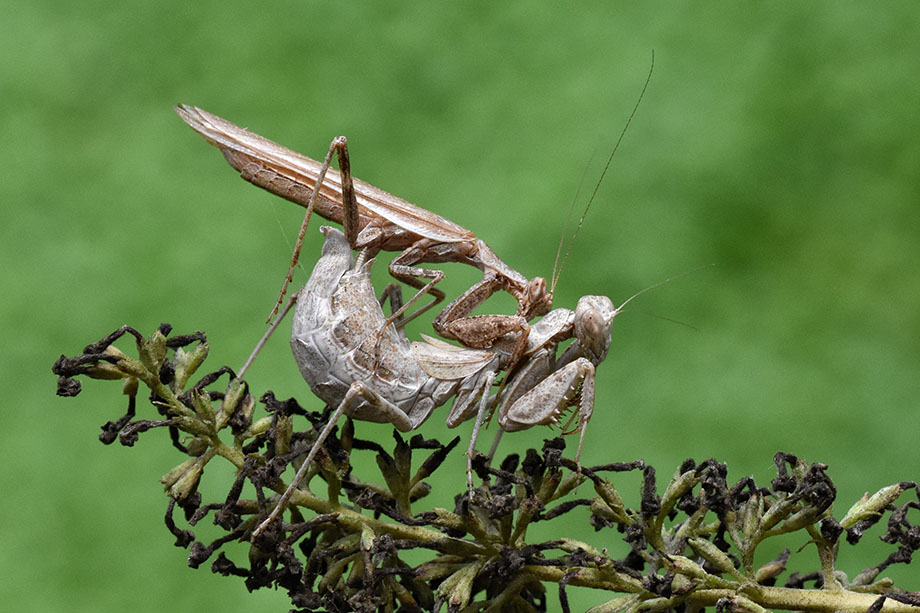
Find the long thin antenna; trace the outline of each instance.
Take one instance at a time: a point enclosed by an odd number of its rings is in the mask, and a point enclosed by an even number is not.
[[[652,312],[642,310],[630,309],[629,312],[643,315],[679,325],[687,328],[695,332],[700,332],[699,328],[689,323]]]
[[[643,289],[634,294],[627,299],[618,307],[614,310],[618,313],[631,301],[641,295],[651,290],[675,280],[713,266],[713,264],[708,264],[710,265],[701,266],[678,274],[665,279]]]
[[[628,118],[619,136],[611,153],[597,182],[590,198],[571,238],[573,243],[597,194],[600,186],[625,135],[643,99],[650,81],[654,68],[654,49],[651,55],[651,62],[649,71],[645,83],[633,109]],[[554,270],[550,289],[551,293],[554,289],[568,258],[569,253],[567,251],[558,270],[554,266]]]
[[[584,168],[577,186],[576,191],[572,199],[563,227],[563,231],[561,232],[553,267],[553,285],[555,284],[556,274],[565,241],[565,234],[577,202],[587,174],[596,152],[595,148]],[[552,293],[553,287],[550,287],[550,293]]]

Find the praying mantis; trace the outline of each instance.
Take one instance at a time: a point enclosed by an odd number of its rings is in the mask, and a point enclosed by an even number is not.
[[[523,359],[512,361],[513,334],[497,340],[493,348],[484,350],[455,346],[433,338],[410,344],[398,326],[384,326],[383,299],[377,299],[369,274],[374,260],[363,250],[355,260],[347,237],[336,228],[322,227],[325,238],[322,253],[306,285],[295,297],[291,344],[296,361],[311,390],[330,406],[337,407],[269,516],[252,532],[255,539],[285,510],[326,438],[342,414],[356,419],[391,424],[403,432],[418,428],[439,406],[456,397],[446,420],[450,428],[474,417],[476,421],[467,452],[468,487],[472,497],[472,459],[479,430],[489,412],[496,411],[502,431],[522,430],[537,425],[557,424],[570,407],[576,408],[569,421],[580,434],[576,463],[580,458],[586,426],[594,410],[595,367],[606,358],[611,342],[612,320],[626,303],[617,308],[606,296],[582,296],[575,310],[554,309],[532,327]],[[497,394],[492,394],[493,382],[503,369],[507,375]],[[561,355],[556,355],[559,342],[573,340]],[[401,300],[390,296],[391,307]]]
[[[386,320],[385,325],[398,320],[406,322],[445,298],[444,292],[433,286],[445,277],[443,271],[417,266],[422,263],[462,262],[483,270],[483,278],[452,301],[434,318],[433,327],[442,337],[459,341],[467,347],[487,348],[497,339],[512,332],[517,341],[513,351],[515,361],[520,358],[526,346],[530,319],[548,313],[552,306],[552,293],[543,277],[527,278],[506,264],[480,239],[470,231],[453,222],[352,177],[346,138],[334,138],[323,163],[295,152],[195,106],[180,104],[175,108],[181,118],[208,142],[219,148],[230,165],[240,172],[242,179],[307,208],[290,267],[272,317],[276,313],[291,278],[312,210],[327,219],[342,224],[349,246],[372,257],[382,250],[400,252],[389,265],[389,272],[396,279],[415,288],[419,291]],[[507,291],[518,301],[516,315],[470,315],[474,309],[500,289]],[[403,313],[424,294],[430,294],[434,300],[409,315]],[[340,170],[329,168],[334,153],[338,158]]]

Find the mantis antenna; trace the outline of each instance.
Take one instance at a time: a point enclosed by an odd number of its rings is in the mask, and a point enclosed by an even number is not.
[[[609,156],[579,221],[571,237],[570,243],[574,241],[598,192],[600,186],[625,135],[646,93],[654,68],[654,51],[652,51],[650,68],[645,82],[638,98]],[[557,249],[550,289],[550,293],[553,292],[568,258],[569,252],[561,256],[565,235],[560,235],[560,241]],[[574,208],[574,199],[571,207]]]

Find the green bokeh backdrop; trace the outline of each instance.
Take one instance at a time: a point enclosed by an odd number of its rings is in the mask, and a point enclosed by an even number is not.
[[[301,210],[240,182],[217,153],[186,128],[170,108],[179,101],[198,105],[316,157],[337,133],[349,136],[354,174],[470,228],[526,275],[549,275],[567,209],[587,166],[581,206],[638,95],[655,51],[653,82],[573,247],[556,294],[556,305],[572,307],[581,293],[604,293],[618,301],[673,274],[709,266],[643,296],[616,321],[611,355],[599,370],[597,405],[584,452],[587,464],[644,458],[667,476],[686,457],[727,461],[733,478],[771,479],[773,452],[781,450],[826,463],[839,488],[838,518],[863,491],[920,475],[917,442],[920,350],[920,210],[920,50],[917,3],[821,2],[762,5],[745,3],[319,2],[67,2],[40,0],[4,8],[0,26],[0,199],[4,208],[2,330],[5,413],[0,441],[5,518],[0,531],[0,600],[11,610],[287,610],[283,593],[247,594],[240,581],[189,569],[160,521],[166,502],[155,479],[179,461],[160,433],[146,435],[135,449],[105,448],[95,440],[100,425],[124,407],[116,385],[88,384],[76,400],[56,399],[50,364],[126,322],[148,332],[165,319],[181,332],[205,329],[212,343],[211,366],[239,365],[260,334],[285,268]],[[252,386],[311,401],[283,339],[276,340],[249,375]],[[875,531],[840,566],[851,575],[882,557]],[[594,534],[575,512],[568,535],[615,548],[616,534]],[[505,437],[503,452],[521,451],[549,434],[543,430]],[[454,296],[478,276],[455,265],[442,287]],[[603,594],[572,590],[574,611],[602,601]],[[230,474],[214,467],[208,474],[214,497]],[[430,436],[450,436],[437,414],[423,429]],[[446,506],[455,484],[448,478],[434,494]],[[907,587],[920,588],[906,568],[891,572]],[[316,230],[310,232],[305,266],[321,244]],[[389,429],[360,426],[360,434],[388,439]],[[462,482],[462,457],[443,470]],[[627,495],[638,496],[636,480],[622,480]]]

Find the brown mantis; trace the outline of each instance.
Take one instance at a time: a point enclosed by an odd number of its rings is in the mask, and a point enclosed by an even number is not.
[[[519,358],[526,346],[529,319],[548,313],[552,305],[552,294],[542,277],[528,279],[504,263],[483,241],[461,226],[351,176],[346,137],[334,138],[323,163],[302,155],[194,106],[180,104],[176,110],[183,120],[210,143],[220,149],[231,166],[240,172],[242,178],[266,190],[307,208],[289,273],[272,316],[276,313],[291,277],[311,212],[343,225],[346,238],[353,249],[362,250],[372,257],[382,250],[399,252],[388,268],[392,276],[419,291],[386,321],[387,325],[400,317],[405,322],[445,298],[443,292],[433,286],[445,277],[443,271],[417,266],[422,263],[463,262],[483,270],[483,279],[448,304],[434,319],[434,328],[441,336],[459,341],[468,347],[488,348],[496,338],[515,332],[515,359]],[[519,302],[516,315],[470,315],[474,309],[499,289],[507,290]],[[403,313],[426,292],[434,297],[432,301],[407,317]],[[340,171],[330,168],[332,155],[337,154]]]

